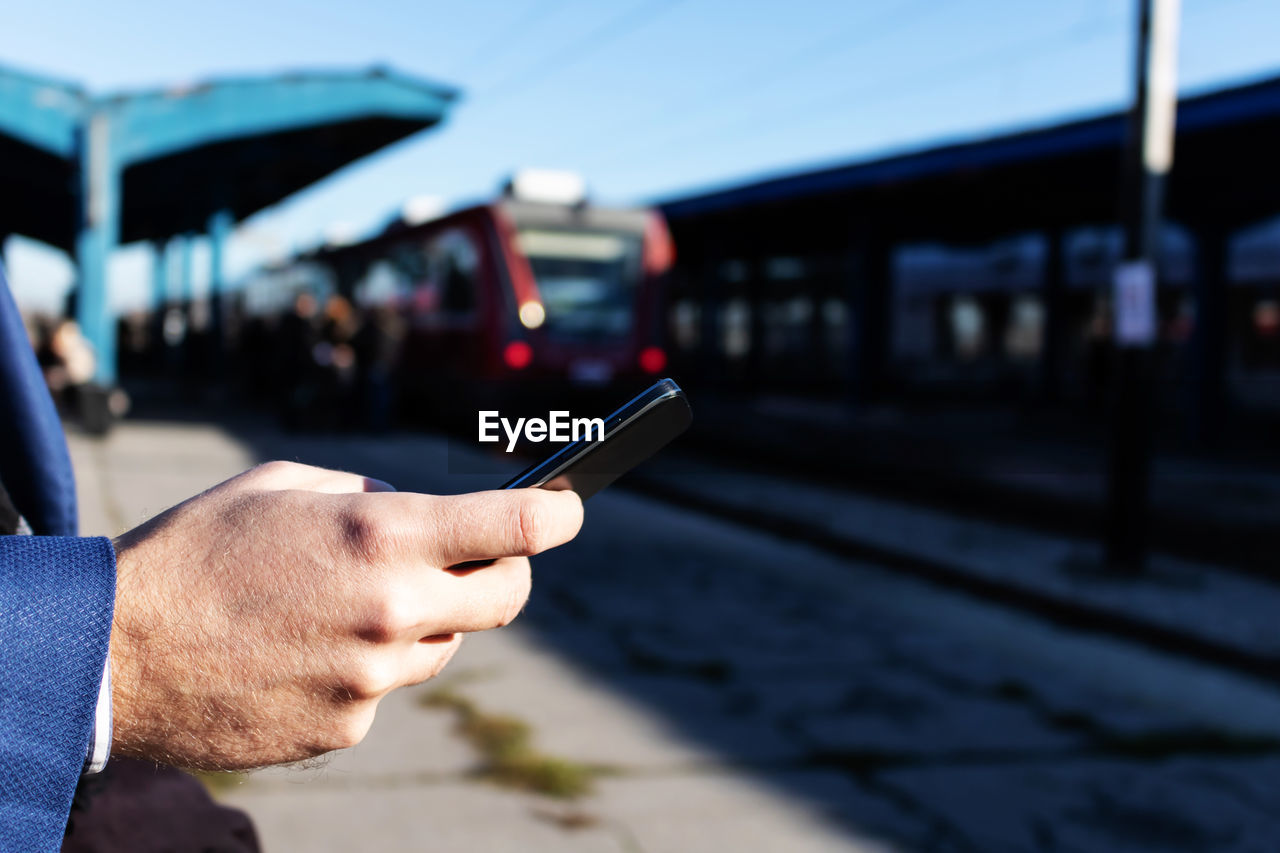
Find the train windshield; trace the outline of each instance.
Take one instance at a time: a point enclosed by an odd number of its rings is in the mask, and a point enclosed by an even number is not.
[[[632,324],[636,294],[641,278],[641,235],[618,232],[581,231],[541,229],[523,229],[518,232],[518,245],[530,264],[546,311],[545,325],[549,333],[572,338],[602,338],[628,334]]]

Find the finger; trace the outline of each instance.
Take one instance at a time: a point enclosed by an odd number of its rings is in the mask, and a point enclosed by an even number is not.
[[[463,634],[459,633],[426,638],[414,643],[406,649],[402,666],[402,680],[400,686],[408,686],[422,683],[438,675],[456,653],[463,640]]]
[[[531,586],[530,564],[527,558],[505,558],[484,569],[467,572],[431,572],[423,578],[423,601],[429,602],[431,611],[415,628],[418,637],[452,633],[477,632],[507,625],[516,618],[527,602]]]
[[[443,523],[439,526],[434,551],[446,567],[465,562],[517,556],[530,556],[565,543],[577,535],[583,520],[582,502],[575,492],[565,491],[555,492],[532,488],[481,492],[438,498]]]
[[[288,461],[275,461],[262,464],[234,478],[233,482],[240,486],[267,491],[298,490],[337,494],[344,493],[396,491],[393,487],[383,481],[353,473],[337,471]]]

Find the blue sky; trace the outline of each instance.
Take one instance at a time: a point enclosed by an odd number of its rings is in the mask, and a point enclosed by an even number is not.
[[[1034,2],[1011,0],[792,0],[784,3],[737,0],[476,0],[453,4],[383,0],[355,2],[238,0],[188,6],[144,0],[110,3],[24,3],[7,10],[0,62],[78,82],[97,93],[194,81],[222,75],[383,65],[460,86],[465,96],[446,126],[395,146],[252,218],[238,230],[228,259],[234,276],[265,257],[316,243],[328,228],[371,229],[411,196],[431,193],[454,203],[492,195],[502,177],[520,165],[568,168],[582,173],[601,202],[643,202],[801,167],[1007,129],[1118,107],[1131,91],[1133,0]],[[1184,0],[1179,78],[1185,92],[1280,72],[1280,4],[1272,0]],[[65,259],[28,241],[14,240],[6,253],[12,280],[27,305],[52,305],[71,277]],[[145,297],[149,257],[145,248],[121,250],[110,269],[115,305],[130,307]]]

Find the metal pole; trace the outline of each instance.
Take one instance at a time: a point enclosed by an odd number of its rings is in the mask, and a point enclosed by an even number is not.
[[[1172,165],[1176,91],[1176,61],[1178,34],[1179,0],[1139,0],[1136,88],[1132,110],[1124,192],[1125,260],[1115,271],[1113,293],[1114,337],[1116,346],[1113,413],[1105,539],[1107,567],[1113,572],[1132,575],[1143,572],[1146,563],[1152,396],[1152,350],[1157,334],[1156,297],[1156,274],[1165,179]]]
[[[156,359],[162,359],[166,348],[164,338],[164,328],[169,298],[169,263],[168,244],[163,240],[157,240],[152,242],[153,256],[152,281],[152,297],[149,348]]]
[[[188,233],[176,238],[180,241],[179,248],[179,303],[182,310],[189,316],[194,293],[193,276],[193,243],[194,235]]]

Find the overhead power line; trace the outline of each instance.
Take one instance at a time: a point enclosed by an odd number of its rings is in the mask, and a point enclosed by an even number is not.
[[[552,53],[499,83],[477,98],[477,102],[491,105],[538,82],[542,79],[574,64],[600,50],[605,46],[626,36],[682,3],[685,0],[648,0],[604,22],[566,46],[557,49]]]
[[[1011,43],[995,51],[988,49],[889,80],[880,79],[844,89],[833,95],[824,95],[792,102],[768,113],[769,125],[780,126],[794,120],[829,115],[834,109],[848,109],[854,105],[865,105],[903,96],[922,84],[931,85],[941,81],[952,82],[973,77],[1032,54],[1043,56],[1048,52],[1085,43],[1109,31],[1121,18],[1113,16],[1093,19],[1038,39]],[[615,150],[623,154],[642,148],[652,150],[693,143],[710,143],[726,137],[738,137],[760,128],[762,115],[757,109],[748,116],[738,116],[708,128],[689,129],[655,140],[650,136],[631,137],[631,144]]]
[[[1087,43],[1115,28],[1117,35],[1122,35],[1120,27],[1128,23],[1128,6],[1122,7],[1103,7],[1117,14],[1096,16],[1040,38],[1010,43],[994,50],[985,50],[892,79],[850,87],[833,96],[821,96],[791,103],[782,111],[771,111],[768,116],[771,125],[782,126],[785,122],[829,115],[835,104],[846,106],[855,99],[862,105],[882,102],[890,98],[901,98],[918,84],[931,85],[941,80],[948,82],[980,76],[993,68]],[[736,138],[761,128],[761,114],[757,110],[747,117],[740,116],[701,130],[677,129],[675,133],[626,135],[627,144],[613,149],[621,158],[632,159],[637,150],[667,151],[673,146],[715,142],[726,137]],[[1238,4],[1242,0],[1201,0],[1183,16],[1189,20]],[[665,124],[649,121],[659,132],[672,129]],[[702,118],[705,113],[694,108],[693,113]]]
[[[919,24],[924,10],[936,11],[952,5],[950,0],[912,0],[869,20],[857,20],[852,26],[841,28],[783,57],[780,61],[758,63],[748,73],[740,75],[713,89],[665,109],[656,119],[674,112],[680,112],[713,104],[717,107],[756,96],[761,88],[783,81],[797,72],[826,60],[832,56],[850,53],[853,49],[882,38],[912,24]]]
[[[551,17],[565,5],[568,0],[552,0],[546,3],[535,2],[521,15],[515,18],[510,24],[489,37],[482,40],[480,45],[456,65],[452,76],[458,76],[481,61],[500,55],[515,41],[536,24]]]

